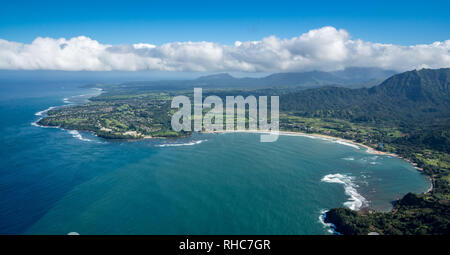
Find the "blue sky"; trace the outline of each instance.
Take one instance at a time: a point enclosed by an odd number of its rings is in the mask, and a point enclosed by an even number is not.
[[[234,72],[253,73],[295,72],[316,70],[327,71],[340,70],[350,67],[373,67],[401,71],[417,69],[450,67],[450,1],[417,1],[413,0],[389,1],[282,1],[236,1],[232,0],[222,1],[213,0],[203,1],[134,1],[130,0],[124,1],[4,1],[0,6],[0,70],[114,71],[138,71],[196,73]]]
[[[280,38],[292,38],[313,29],[328,26],[346,29],[353,38],[358,38],[365,41],[409,45],[442,41],[450,39],[450,1],[279,1],[209,1],[19,1],[3,1],[0,10],[0,39],[28,43],[37,37],[68,38],[84,35],[107,44],[128,44],[142,42],[157,44],[176,41],[212,41],[230,45],[235,41],[259,40],[270,35],[274,35]]]

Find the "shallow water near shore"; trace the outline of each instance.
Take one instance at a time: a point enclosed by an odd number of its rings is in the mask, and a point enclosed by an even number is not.
[[[0,100],[0,109],[3,120],[1,124],[0,203],[0,233],[13,234],[66,234],[73,231],[82,234],[329,234],[328,228],[319,221],[320,213],[329,208],[347,206],[356,209],[367,206],[381,210],[389,210],[393,200],[409,192],[425,192],[429,187],[429,180],[406,161],[391,156],[370,154],[363,148],[305,136],[281,136],[275,143],[260,143],[259,134],[243,133],[217,134],[196,134],[189,138],[175,139],[151,139],[136,141],[107,141],[88,133],[29,125],[39,118],[35,114],[50,107],[82,102],[83,97],[75,97],[95,92],[87,89],[71,88],[42,93],[37,92],[28,98],[10,96]]]

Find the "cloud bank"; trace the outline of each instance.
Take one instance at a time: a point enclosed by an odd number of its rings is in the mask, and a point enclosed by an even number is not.
[[[401,71],[422,68],[433,68],[450,67],[450,40],[428,44],[405,46],[367,42],[357,39],[353,41],[346,30],[329,27],[322,27],[290,39],[283,39],[272,36],[266,37],[259,41],[237,41],[232,45],[224,45],[212,42],[173,42],[160,45],[141,43],[130,45],[114,45],[102,44],[95,40],[84,36],[75,37],[70,39],[37,38],[30,44],[26,44],[0,39],[0,69],[15,70],[55,70],[78,71],[82,70],[95,71],[130,71],[147,70],[170,71],[201,71],[282,72],[321,70],[328,71],[342,69],[346,67],[377,67]]]

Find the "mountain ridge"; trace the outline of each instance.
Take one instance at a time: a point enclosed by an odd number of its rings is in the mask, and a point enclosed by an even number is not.
[[[450,116],[450,95],[449,91],[450,77],[450,68],[444,68],[440,69],[426,69],[410,71],[394,75],[387,79],[379,85],[369,88],[350,89],[350,88],[329,87],[304,90],[282,96],[280,106],[282,110],[300,111],[304,116],[325,117],[336,116],[354,121],[356,121],[360,118],[370,118],[374,121],[381,119],[390,120],[396,122],[400,122],[406,120],[430,118],[433,116],[443,115]]]
[[[320,71],[298,72],[274,73],[264,77],[256,78],[247,77],[239,78],[234,77],[227,73],[221,73],[204,76],[191,80],[168,80],[152,81],[130,82],[121,84],[124,86],[147,87],[150,89],[183,89],[195,87],[212,88],[245,88],[250,89],[268,87],[282,87],[315,88],[329,86],[351,87],[355,88],[362,87],[370,87],[379,83],[397,72],[378,68],[358,68],[348,68],[340,71],[326,72]]]

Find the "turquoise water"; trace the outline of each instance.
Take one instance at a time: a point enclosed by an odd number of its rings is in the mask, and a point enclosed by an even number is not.
[[[323,210],[344,205],[352,207],[367,206],[382,210],[390,210],[392,201],[410,191],[423,193],[429,186],[429,181],[405,161],[395,158],[370,154],[364,149],[327,140],[298,136],[281,136],[276,143],[259,143],[259,134],[198,134],[186,139],[147,140],[130,142],[107,141],[87,133],[31,126],[39,117],[36,113],[52,106],[83,102],[98,91],[57,85],[42,86],[27,93],[16,93],[10,88],[7,96],[0,97],[1,124],[0,203],[0,234],[66,234],[73,231],[82,234],[329,234],[328,229],[318,219]]]

